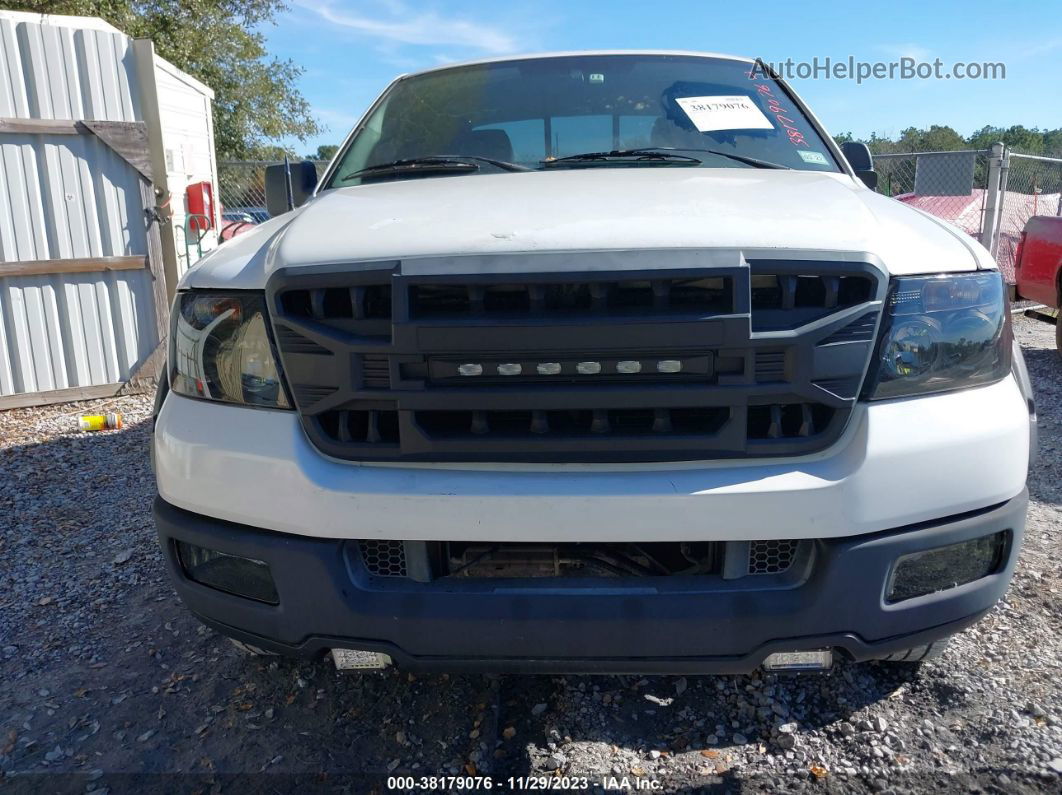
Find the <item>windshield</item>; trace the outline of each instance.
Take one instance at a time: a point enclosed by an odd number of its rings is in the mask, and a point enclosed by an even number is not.
[[[711,57],[651,55],[604,55],[528,59],[452,68],[400,79],[372,111],[344,152],[327,188],[418,176],[450,176],[495,173],[512,165],[538,170],[572,167],[641,167],[685,165],[734,168],[776,167],[837,172],[839,167],[816,130],[778,83],[745,62]],[[648,159],[621,151],[648,148],[691,156],[692,164],[675,158]],[[574,155],[610,152],[619,156],[553,162]],[[463,163],[422,162],[446,156],[477,158]],[[402,167],[385,168],[400,161]]]

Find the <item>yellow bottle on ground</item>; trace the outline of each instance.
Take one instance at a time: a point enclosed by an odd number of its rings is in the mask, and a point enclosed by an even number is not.
[[[122,426],[122,415],[119,413],[108,413],[97,415],[82,415],[79,419],[79,429],[83,431],[96,431],[114,429],[120,429]]]

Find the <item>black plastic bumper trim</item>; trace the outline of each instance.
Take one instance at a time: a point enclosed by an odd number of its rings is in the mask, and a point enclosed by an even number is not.
[[[760,667],[771,653],[830,648],[857,662],[880,659],[893,653],[924,645],[959,632],[978,622],[986,614],[985,610],[955,622],[871,643],[853,633],[785,638],[769,642],[747,654],[739,656],[657,657],[502,657],[412,656],[393,643],[318,635],[312,636],[297,646],[284,645],[197,614],[198,620],[222,634],[280,655],[310,658],[320,657],[332,648],[348,648],[386,653],[403,670],[430,672],[484,672],[538,674],[620,674],[715,675],[747,674]]]
[[[943,638],[975,622],[1002,597],[1011,579],[1024,528],[1027,492],[998,506],[945,519],[869,535],[815,541],[815,563],[810,577],[799,588],[733,590],[709,577],[701,590],[659,590],[633,579],[628,593],[615,578],[555,590],[541,580],[527,580],[525,588],[501,591],[444,580],[381,588],[362,571],[352,569],[345,541],[274,533],[197,515],[156,499],[155,516],[165,557],[178,592],[190,610],[218,631],[285,655],[315,656],[335,647],[385,651],[401,668],[435,670],[730,673],[752,671],[771,653],[831,646],[860,661]],[[884,589],[893,564],[899,556],[985,535],[1009,529],[1013,537],[1000,571],[973,583],[895,604],[884,603]],[[214,549],[264,560],[272,566],[281,604],[272,607],[222,593],[189,581],[176,563],[171,540],[177,538]]]

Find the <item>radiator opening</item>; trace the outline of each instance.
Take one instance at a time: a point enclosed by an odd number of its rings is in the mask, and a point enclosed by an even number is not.
[[[557,544],[539,543],[515,543],[447,542],[441,576],[467,578],[610,577],[647,577],[690,576],[719,574],[723,545],[715,542],[657,542],[640,544],[586,543]]]
[[[447,580],[471,581],[475,580],[528,579],[601,578],[629,581],[656,578],[706,578],[698,587],[705,587],[710,577],[717,583],[751,577],[759,586],[772,584],[787,587],[798,584],[810,562],[811,542],[786,539],[744,542],[709,541],[669,542],[534,542],[362,540],[356,544],[364,570],[374,578],[400,579],[425,583]]]

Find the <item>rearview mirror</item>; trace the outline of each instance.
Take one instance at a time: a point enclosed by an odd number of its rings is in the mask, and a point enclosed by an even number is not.
[[[873,168],[873,161],[871,152],[865,143],[849,141],[842,144],[841,148],[844,155],[855,172],[856,176],[864,182],[872,190],[876,188],[878,180],[878,176]]]
[[[265,188],[267,209],[271,217],[280,215],[305,203],[311,196],[317,184],[317,174],[315,164],[309,160],[296,163],[284,163],[265,167]]]

